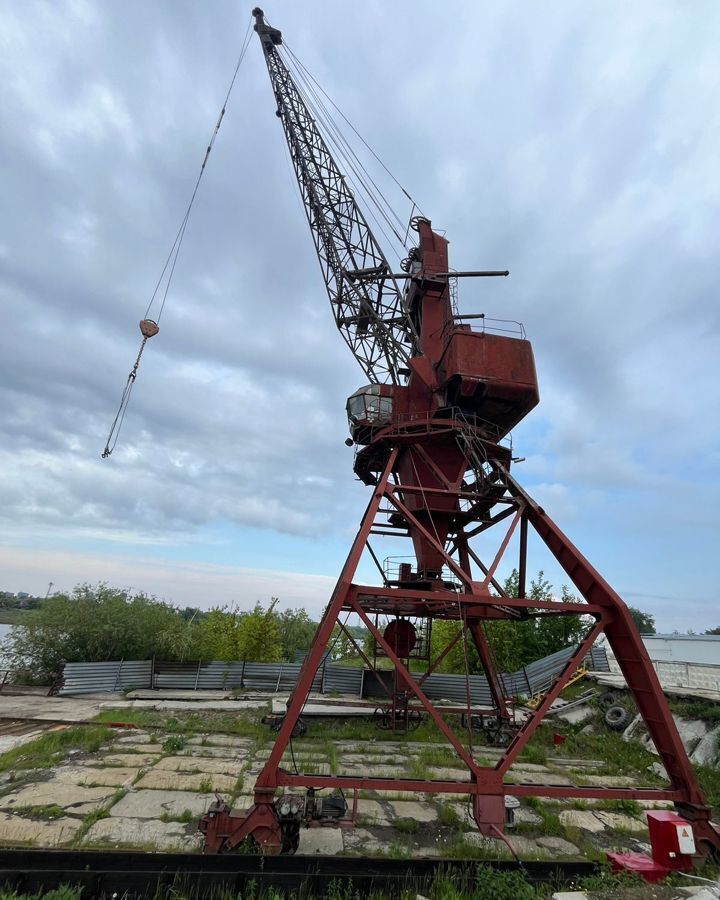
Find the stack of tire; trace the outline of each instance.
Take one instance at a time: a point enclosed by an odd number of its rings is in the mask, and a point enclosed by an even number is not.
[[[598,697],[598,704],[604,714],[604,722],[609,729],[620,732],[624,731],[628,726],[632,719],[631,713],[623,706],[619,704],[620,694],[615,691],[607,691]]]

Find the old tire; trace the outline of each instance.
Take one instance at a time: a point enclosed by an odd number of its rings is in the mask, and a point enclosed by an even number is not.
[[[608,728],[615,731],[624,731],[626,727],[630,724],[631,718],[630,712],[623,707],[615,705],[608,708],[605,713],[604,720]]]
[[[597,702],[598,706],[606,710],[611,707],[617,705],[618,695],[616,691],[611,690],[603,693],[598,697]]]

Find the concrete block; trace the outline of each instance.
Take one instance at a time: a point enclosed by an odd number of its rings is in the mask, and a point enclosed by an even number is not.
[[[714,765],[718,758],[718,745],[720,737],[720,724],[713,729],[707,732],[700,740],[691,755],[691,760],[695,763],[701,765],[710,766]]]

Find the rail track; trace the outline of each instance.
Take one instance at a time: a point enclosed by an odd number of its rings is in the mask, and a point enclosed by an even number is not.
[[[269,857],[236,854],[214,855],[135,852],[131,851],[0,850],[0,885],[29,894],[50,890],[63,884],[83,886],[82,898],[161,896],[163,888],[172,888],[175,896],[206,897],[223,892],[246,892],[254,882],[256,898],[270,888],[284,895],[294,894],[308,898],[323,898],[333,882],[352,883],[353,892],[361,895],[380,890],[393,894],[410,887],[420,890],[438,876],[446,875],[461,883],[471,884],[481,860],[405,859],[307,856]],[[563,885],[597,872],[598,864],[585,861],[568,862],[538,861],[520,863],[513,861],[491,861],[483,864],[498,870],[521,871],[530,882]]]

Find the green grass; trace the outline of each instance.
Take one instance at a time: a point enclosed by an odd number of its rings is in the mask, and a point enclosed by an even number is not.
[[[694,719],[700,719],[711,725],[720,724],[720,703],[702,699],[692,699],[674,698],[668,698],[668,704],[673,712],[685,718]]]
[[[184,749],[186,741],[181,735],[172,735],[165,740],[166,741],[162,744],[162,748],[165,753],[172,755],[180,753]]]
[[[407,770],[408,777],[423,780],[430,780],[432,777],[429,767],[422,762],[419,758],[413,757],[408,761]]]
[[[716,812],[720,811],[720,770],[706,766],[695,766],[695,771],[701,788],[709,805],[713,807]]]
[[[462,823],[455,805],[447,803],[440,803],[438,811],[438,821],[441,826],[451,828],[457,830],[462,830]]]
[[[134,725],[141,729],[160,730],[173,736],[187,737],[215,733],[236,735],[264,742],[272,739],[272,732],[259,721],[259,716],[239,713],[229,713],[203,709],[203,713],[182,713],[169,717],[161,711],[142,709],[104,710],[93,718],[93,722],[99,724],[106,722],[116,722],[120,719],[125,723]],[[151,736],[151,743],[158,743],[157,737]]]
[[[0,609],[0,624],[17,625],[23,624],[23,621],[30,611],[31,610],[19,609]]]
[[[392,821],[393,828],[403,834],[415,834],[419,831],[420,826],[417,820],[410,818],[399,818]]]
[[[565,829],[556,813],[550,811],[541,799],[537,797],[527,797],[527,805],[533,809],[540,817],[542,822],[536,825],[531,824],[527,830],[540,831],[545,835],[560,836],[565,836]],[[517,833],[522,833],[525,829],[525,823],[518,823],[513,830]]]
[[[596,804],[595,808],[624,813],[631,816],[636,817],[640,816],[644,810],[643,806],[637,801],[630,799],[618,799],[616,800],[608,800],[602,801]]]
[[[418,757],[421,763],[426,766],[439,767],[465,766],[451,747],[446,747],[425,747],[421,749]]]
[[[6,752],[0,755],[0,772],[18,769],[43,768],[51,768],[67,755],[69,750],[78,750],[89,753],[97,752],[102,745],[112,739],[114,733],[105,727],[80,725],[50,732],[34,740]]]
[[[176,822],[177,823],[187,824],[191,822],[196,818],[190,809],[186,809],[179,815],[171,815],[167,813],[162,813],[160,816],[160,821],[164,823]]]
[[[42,900],[73,900],[81,900],[82,888],[78,886],[61,885],[60,887],[43,893],[33,894],[18,893],[14,891],[0,889],[0,900]]]
[[[55,804],[49,805],[15,807],[13,811],[18,814],[34,819],[51,820],[61,817],[65,814],[62,808]]]

